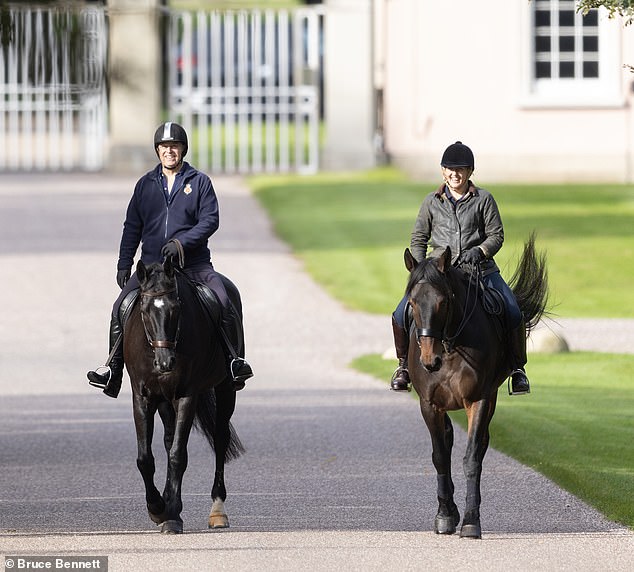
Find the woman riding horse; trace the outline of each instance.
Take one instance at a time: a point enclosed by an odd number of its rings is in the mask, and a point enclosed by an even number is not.
[[[453,265],[461,267],[479,265],[485,284],[501,293],[506,305],[507,323],[510,333],[510,348],[513,365],[511,373],[511,391],[513,395],[530,393],[529,381],[524,370],[526,362],[526,333],[522,315],[513,292],[503,279],[493,258],[502,246],[504,239],[503,225],[496,201],[489,192],[474,185],[470,179],[475,165],[473,151],[459,140],[445,149],[441,161],[441,170],[444,182],[437,190],[426,196],[419,211],[411,237],[411,252],[415,260],[421,261],[428,256],[438,256],[446,247],[450,247]],[[405,323],[408,300],[406,295],[400,302],[392,316],[392,323],[396,353],[399,363],[391,381],[391,389],[398,391],[410,391],[410,380],[407,362],[408,358],[409,336]]]
[[[93,371],[87,373],[90,384],[102,389],[106,395],[116,398],[121,386],[124,363],[122,338],[124,329],[120,319],[120,309],[131,305],[130,300],[140,286],[136,273],[131,276],[134,256],[141,243],[141,259],[145,265],[160,262],[165,258],[183,259],[185,273],[194,281],[207,286],[221,306],[221,325],[228,366],[235,390],[243,389],[246,380],[254,374],[244,358],[244,341],[241,312],[231,301],[227,293],[227,287],[235,287],[213,267],[207,239],[219,228],[219,212],[217,198],[210,178],[183,160],[188,150],[188,138],[183,127],[173,122],[166,122],[157,129],[154,136],[154,149],[161,163],[138,180],[128,207],[120,245],[116,281],[122,290],[113,307],[110,330],[110,355],[106,364],[110,369],[104,373]]]

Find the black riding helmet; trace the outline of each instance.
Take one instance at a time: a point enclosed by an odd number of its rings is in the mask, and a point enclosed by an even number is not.
[[[447,147],[443,154],[441,161],[441,166],[450,168],[455,167],[468,167],[474,170],[474,155],[470,148],[462,143],[461,141],[457,141],[457,142]]]
[[[179,124],[172,122],[166,122],[159,126],[154,135],[154,145],[155,151],[158,156],[158,148],[159,144],[169,142],[179,142],[184,145],[183,152],[183,157],[185,156],[188,150],[188,138],[185,129]]]

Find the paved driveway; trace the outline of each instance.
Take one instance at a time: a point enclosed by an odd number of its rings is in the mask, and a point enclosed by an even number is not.
[[[388,319],[348,311],[330,298],[306,276],[298,260],[273,235],[268,221],[239,178],[220,178],[215,181],[222,208],[222,228],[212,242],[216,267],[236,281],[243,294],[249,358],[257,374],[239,397],[234,423],[248,449],[247,455],[227,467],[231,529],[221,533],[205,531],[211,475],[211,458],[200,438],[193,438],[184,489],[186,535],[167,538],[155,532],[143,511],[142,483],[134,465],[135,449],[128,387],[115,402],[85,384],[85,370],[103,362],[109,307],[115,296],[114,270],[123,214],[134,181],[125,177],[36,175],[3,177],[0,186],[0,218],[4,239],[0,241],[2,319],[0,323],[1,460],[0,489],[0,554],[108,555],[111,570],[201,570],[213,567],[222,570],[437,570],[468,565],[475,570],[634,570],[634,534],[610,521],[544,478],[494,450],[488,451],[483,476],[483,541],[435,536],[431,531],[435,506],[435,476],[431,466],[429,440],[414,399],[387,391],[387,385],[346,368],[356,354],[383,351],[392,344]],[[465,434],[458,430],[454,460],[458,500],[464,497],[461,463]]]

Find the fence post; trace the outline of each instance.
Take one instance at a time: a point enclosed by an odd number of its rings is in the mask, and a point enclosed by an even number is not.
[[[325,94],[326,140],[322,156],[322,168],[334,170],[370,168],[376,164],[373,142],[375,121],[372,70],[372,0],[326,0],[325,39]]]
[[[142,172],[149,169],[156,159],[152,146],[153,134],[160,120],[161,85],[159,24],[160,20],[159,6],[161,0],[108,0],[110,28],[110,140],[109,159],[106,166],[109,170]]]

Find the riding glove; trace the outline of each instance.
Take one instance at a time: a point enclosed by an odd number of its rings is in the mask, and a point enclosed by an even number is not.
[[[179,251],[177,243],[171,240],[163,246],[161,252],[162,256],[166,259],[172,257],[176,262],[179,258]]]
[[[117,271],[116,280],[117,283],[120,288],[123,289],[127,282],[130,277],[131,273],[130,269],[122,269],[124,270],[119,270]]]
[[[471,264],[476,264],[482,261],[485,257],[483,251],[478,247],[474,247],[462,253],[461,262]]]

